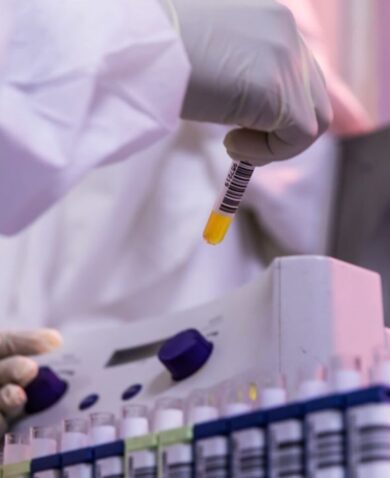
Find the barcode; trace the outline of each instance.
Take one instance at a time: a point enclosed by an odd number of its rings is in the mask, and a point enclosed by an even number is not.
[[[242,449],[239,453],[239,459],[238,464],[237,477],[244,478],[263,478],[265,475],[265,452],[264,448],[249,448],[247,449]]]
[[[365,463],[377,461],[390,461],[390,426],[367,426],[359,429],[360,438],[358,450],[359,456],[358,462]]]
[[[197,466],[196,475],[197,478],[228,478],[228,457],[225,455],[220,455],[218,456],[203,457],[203,464],[202,462],[198,468]]]
[[[340,431],[334,431],[330,432],[323,432],[318,434],[316,438],[316,448],[314,451],[314,459],[316,462],[318,469],[324,469],[338,466],[342,467],[345,465],[344,454],[344,434]]]
[[[133,474],[134,478],[157,478],[157,471],[156,467],[146,467],[142,468],[134,469]]]
[[[217,209],[222,212],[233,216],[236,213],[244,194],[252,175],[254,171],[254,166],[245,162],[239,162],[233,161],[231,169],[225,183],[225,188],[222,199],[218,204]]]
[[[186,463],[182,463],[180,464],[176,464],[167,466],[167,467],[164,474],[166,478],[192,478],[193,474],[192,469],[192,464]]]
[[[304,476],[303,444],[303,441],[292,441],[290,442],[280,443],[277,447],[276,451],[271,459],[271,474],[275,477]]]

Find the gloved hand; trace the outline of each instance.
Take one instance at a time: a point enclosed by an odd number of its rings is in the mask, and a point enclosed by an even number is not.
[[[49,352],[58,347],[61,343],[61,338],[57,331],[47,329],[44,329],[32,332],[0,332],[0,439],[7,429],[7,422],[9,418],[14,418],[22,411],[26,401],[26,395],[23,388],[36,377],[38,370],[38,365],[31,359],[24,356],[27,355],[35,355]]]
[[[235,130],[228,134],[225,143],[229,153],[235,159],[246,160],[256,165],[261,165],[271,161],[289,158],[306,149],[329,125],[332,118],[332,111],[321,71],[298,32],[293,16],[287,8],[272,0],[171,0],[177,12],[181,34],[193,69],[182,113],[185,119],[240,126],[247,129]]]

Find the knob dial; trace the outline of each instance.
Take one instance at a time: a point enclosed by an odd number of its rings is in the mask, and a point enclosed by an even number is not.
[[[65,393],[68,387],[67,383],[55,374],[49,367],[44,366],[39,368],[38,375],[31,383],[26,386],[25,390],[27,397],[27,402],[25,408],[25,412],[28,414],[34,414],[46,410],[57,402]]]
[[[174,381],[180,381],[185,379],[197,372],[209,359],[213,350],[213,344],[209,341],[196,329],[189,329],[179,333],[166,341],[160,349],[158,355],[159,359],[168,370]]]

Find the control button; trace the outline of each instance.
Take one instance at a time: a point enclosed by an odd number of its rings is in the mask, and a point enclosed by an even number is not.
[[[132,385],[123,392],[122,396],[122,400],[127,401],[125,400],[129,400],[133,398],[140,393],[142,389],[142,385],[138,384],[133,384],[135,385]]]
[[[25,390],[27,397],[27,402],[25,408],[25,412],[28,414],[32,414],[42,412],[55,404],[65,394],[68,387],[68,384],[57,375],[48,367],[40,367],[36,378],[31,383],[26,386]]]
[[[213,350],[213,344],[206,339],[200,332],[195,329],[188,329],[167,340],[160,349],[158,355],[159,359],[171,374],[173,380],[178,381],[185,379],[197,372],[208,360]]]
[[[79,409],[82,411],[90,408],[94,405],[96,404],[96,403],[99,399],[99,395],[97,394],[90,394],[81,401],[79,405]]]

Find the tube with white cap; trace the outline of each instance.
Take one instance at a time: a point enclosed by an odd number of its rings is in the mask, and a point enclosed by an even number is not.
[[[114,414],[104,412],[90,413],[90,418],[89,437],[91,445],[95,446],[107,444],[116,440],[117,436],[116,418]],[[122,457],[116,456],[96,460],[95,465],[95,478],[120,478],[124,476],[124,466]]]
[[[375,403],[351,408],[347,413],[349,453],[348,456],[348,470],[349,476],[353,476],[357,478],[388,478],[390,475],[390,405],[387,403]],[[373,365],[371,372],[371,380],[373,385],[390,385],[390,351],[388,347],[383,347],[375,351]]]
[[[62,421],[62,425],[60,443],[61,452],[66,452],[81,449],[87,447],[89,444],[89,438],[88,434],[89,430],[89,424],[87,420],[83,418],[68,418]],[[91,463],[78,463],[80,464],[70,465],[63,468],[63,478],[93,478],[93,467]]]
[[[192,444],[188,442],[185,426],[185,415],[182,401],[177,399],[166,398],[158,401],[156,407],[154,419],[155,430],[160,432],[160,443],[162,444],[160,452],[160,460],[162,475],[163,478],[173,478],[179,476],[182,478],[191,478],[193,475],[193,455]],[[176,429],[174,442],[168,439],[169,445],[163,445],[171,429]]]
[[[304,445],[303,425],[302,420],[293,418],[270,424],[267,431],[268,449],[268,462],[272,476],[291,476],[295,478],[299,478],[304,476]],[[273,408],[284,405],[287,401],[286,382],[284,375],[278,374],[267,378],[261,394],[261,403],[266,408]]]
[[[331,389],[335,392],[349,392],[357,389],[362,386],[362,375],[361,362],[359,358],[355,356],[334,356],[330,362],[330,383]]]
[[[230,450],[229,437],[222,435],[211,437],[197,441],[195,453],[196,457],[195,464],[195,476],[205,478],[217,476],[223,478],[229,476],[229,459]],[[250,410],[248,395],[240,379],[232,379],[219,384],[208,392],[207,398],[203,405],[207,404],[215,409],[214,414],[217,406],[221,418],[226,418],[242,414]]]
[[[243,478],[262,478],[266,476],[266,434],[264,428],[257,426],[234,432],[231,437],[232,448],[231,459],[231,468],[232,476]],[[249,403],[253,404],[253,408],[260,408],[260,391],[261,387],[260,374],[257,370],[246,374],[246,389],[248,393]]]
[[[306,451],[306,464],[305,462],[306,475],[315,478],[344,478],[346,474],[344,428],[344,421],[343,414],[338,408],[331,408],[310,413],[306,416],[305,421]],[[323,396],[330,391],[328,381],[327,383],[328,375],[326,368],[322,366],[302,369],[300,376],[300,383],[298,387],[298,398],[301,400],[308,400],[318,398]]]
[[[120,425],[120,438],[122,439],[131,438],[148,434],[150,430],[149,429],[149,421],[148,414],[149,416],[148,406],[141,404],[134,403],[123,406],[122,411]]]
[[[122,411],[120,427],[120,434],[122,439],[135,439],[148,436],[151,432],[150,417],[150,413],[148,407],[141,404],[134,403],[123,406]],[[141,450],[128,451],[126,455],[127,473],[128,478],[139,478],[137,477],[153,478],[157,478],[157,456],[156,449],[143,449]]]
[[[9,465],[19,463],[29,459],[30,457],[30,449],[29,436],[27,432],[22,432],[18,433],[10,432],[5,435],[4,440],[3,465]]]
[[[35,426],[30,428],[30,442],[31,458],[34,459],[56,454],[58,451],[58,432],[55,427]],[[60,469],[52,469],[34,473],[32,478],[59,478],[61,474]]]

